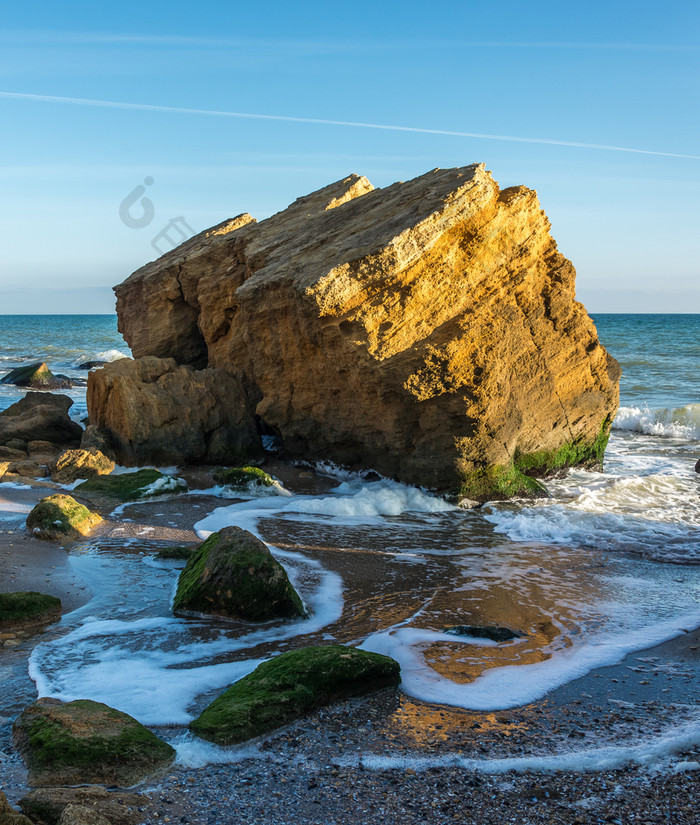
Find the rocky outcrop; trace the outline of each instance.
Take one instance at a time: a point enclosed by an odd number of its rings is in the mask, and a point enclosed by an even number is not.
[[[177,612],[205,613],[245,620],[264,621],[275,618],[293,618],[307,615],[303,603],[290,581],[284,568],[272,555],[268,547],[251,533],[232,525],[212,534],[189,559],[179,578],[173,609]]]
[[[522,186],[501,190],[481,164],[437,171],[375,191],[365,179],[353,175],[312,194],[259,224],[245,215],[202,234],[140,270],[116,288],[119,325],[135,356],[172,356],[180,363],[226,371],[238,381],[250,410],[283,439],[287,455],[298,458],[326,459],[355,468],[371,467],[386,476],[479,500],[542,491],[533,478],[572,465],[600,462],[618,400],[619,367],[599,343],[593,323],[574,296],[574,266],[558,252],[535,192]]]
[[[29,784],[34,786],[87,784],[91,783],[130,786],[169,765],[174,759],[175,751],[132,717],[101,703],[88,700],[76,700],[65,704],[55,699],[42,698],[26,708],[13,725],[13,741],[29,768]]]
[[[189,725],[197,735],[221,745],[236,744],[268,732],[329,703],[373,692],[385,687],[398,686],[400,679],[400,666],[395,660],[387,656],[340,645],[310,647],[283,653],[261,664],[251,673],[235,683],[216,699]]]
[[[87,393],[91,424],[108,434],[109,446],[120,462],[125,464],[202,462],[209,463],[226,463],[234,459],[242,460],[262,455],[262,445],[239,380],[226,371],[211,369],[196,371],[187,366],[178,366],[173,358],[146,357],[138,360],[121,359],[89,374]]]

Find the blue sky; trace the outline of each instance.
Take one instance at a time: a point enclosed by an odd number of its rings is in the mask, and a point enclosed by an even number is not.
[[[317,3],[35,3],[4,7],[0,33],[0,312],[111,312],[114,306],[111,286],[156,255],[150,241],[172,218],[182,216],[195,232],[245,210],[262,219],[309,191],[355,171],[380,186],[439,168],[484,161],[501,185],[525,184],[537,190],[562,252],[576,264],[578,296],[591,312],[700,312],[700,243],[698,193],[700,169],[700,4],[674,1],[665,10],[651,2],[383,2],[357,1],[349,4]],[[50,97],[395,126],[429,130],[554,141],[545,143],[284,120],[215,116],[201,113],[59,102]],[[147,178],[154,179],[144,192],[154,206],[154,217],[144,228],[129,228],[119,219],[119,204]],[[655,154],[561,145],[557,141],[644,150]]]

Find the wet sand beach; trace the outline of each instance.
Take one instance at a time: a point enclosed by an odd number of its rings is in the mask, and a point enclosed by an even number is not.
[[[700,747],[683,741],[684,722],[694,720],[700,701],[699,631],[688,627],[688,632],[655,647],[626,656],[619,664],[597,669],[548,693],[543,699],[515,709],[480,712],[417,700],[396,689],[325,708],[274,733],[227,753],[228,763],[195,767],[201,754],[188,759],[186,750],[167,775],[137,787],[151,799],[143,810],[144,823],[175,822],[209,825],[220,823],[350,823],[545,822],[560,823],[697,822],[696,797],[700,780]],[[2,523],[0,534],[1,590],[34,589],[60,596],[66,612],[87,602],[91,584],[77,576],[68,556],[82,551],[32,539],[18,517]],[[113,553],[125,541],[121,553],[135,562],[148,546],[198,542],[193,524],[222,502],[203,494],[132,504],[101,526],[94,538]],[[348,643],[378,615],[403,609],[377,591],[377,561],[368,553],[308,540],[307,533],[289,530],[284,547],[312,553],[344,577],[346,610],[342,621],[316,634],[294,638],[293,645],[320,643],[329,634]],[[26,776],[8,735],[12,718],[37,694],[26,673],[27,659],[40,635],[22,635],[0,650],[0,669],[7,686],[0,715],[0,787],[14,804],[27,791]],[[27,510],[45,491],[0,488],[5,511]],[[424,570],[410,565],[404,579],[393,582],[401,595]],[[179,731],[166,726],[155,731],[166,738],[178,737]],[[655,757],[639,744],[652,738],[657,744]],[[319,484],[293,470],[297,485]],[[269,540],[283,544],[273,529]],[[102,502],[105,516],[114,504]],[[268,652],[264,644],[251,655]]]

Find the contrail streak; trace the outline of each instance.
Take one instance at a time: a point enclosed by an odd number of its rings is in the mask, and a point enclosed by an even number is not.
[[[549,145],[687,159],[700,160],[700,156],[626,147],[543,138],[535,138],[457,131],[328,119],[202,109],[79,98],[0,91],[0,98],[117,109],[232,118],[336,126],[422,134],[524,143]]]

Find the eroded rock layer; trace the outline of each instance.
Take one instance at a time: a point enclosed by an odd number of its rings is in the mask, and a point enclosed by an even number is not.
[[[600,461],[618,399],[619,366],[600,344],[593,323],[574,295],[574,266],[558,252],[535,192],[522,186],[501,190],[482,164],[437,171],[376,190],[363,178],[351,176],[297,201],[287,209],[258,224],[244,215],[201,234],[140,270],[115,289],[120,328],[136,356],[167,355],[190,366],[215,368],[236,377],[249,409],[281,436],[291,457],[330,460],[353,467],[368,467],[404,481],[479,499],[537,490],[527,479],[568,465]]]

